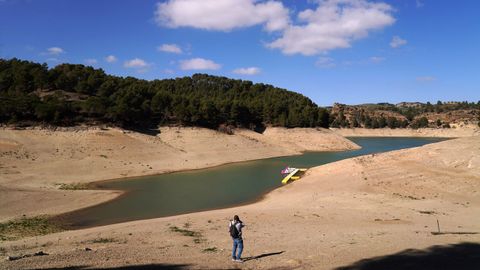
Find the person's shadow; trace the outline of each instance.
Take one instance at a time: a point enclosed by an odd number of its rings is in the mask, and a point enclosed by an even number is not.
[[[285,252],[286,251],[279,251],[281,252],[277,252],[267,253],[255,256],[248,257],[244,257],[243,260],[244,261],[256,260],[261,258],[277,255],[279,255]]]

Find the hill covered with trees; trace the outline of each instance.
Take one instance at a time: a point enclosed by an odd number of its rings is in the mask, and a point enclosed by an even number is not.
[[[375,104],[352,105],[336,104],[331,108],[329,108],[330,116],[330,127],[339,127],[352,128],[356,127],[373,128],[422,128],[426,127],[445,128],[450,128],[451,124],[459,125],[480,124],[480,100],[476,103],[472,102],[443,102],[439,101],[435,104],[414,102],[404,102],[396,104],[383,103]]]
[[[203,74],[196,74],[190,77],[147,81],[131,77],[119,77],[106,74],[103,70],[77,64],[62,64],[50,69],[44,64],[14,59],[7,60],[0,59],[0,124],[21,125],[35,125],[42,124],[60,126],[70,126],[80,124],[109,124],[129,128],[142,128],[170,125],[198,126],[229,131],[231,127],[242,127],[261,131],[266,126],[297,127],[316,127],[413,128],[430,127],[449,128],[451,124],[480,124],[480,102],[449,102],[443,103],[439,101],[435,104],[414,102],[394,104],[384,103],[356,105],[335,104],[329,108],[320,108],[308,98],[300,94],[270,85]]]
[[[73,125],[81,123],[94,124],[104,123],[128,127],[145,127],[174,124],[206,127],[215,129],[221,126],[244,127],[254,129],[260,129],[266,125],[289,127],[328,127],[329,117],[327,110],[319,107],[308,98],[300,94],[275,87],[270,85],[201,74],[196,74],[191,77],[148,81],[134,78],[108,75],[102,70],[83,65],[61,64],[49,70],[48,65],[14,59],[6,60],[0,59],[0,123],[31,125],[42,123],[56,125]]]

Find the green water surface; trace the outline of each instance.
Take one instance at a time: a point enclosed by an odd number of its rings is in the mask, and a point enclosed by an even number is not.
[[[280,186],[282,177],[280,171],[287,166],[303,168],[308,168],[356,156],[420,146],[442,140],[438,138],[394,138],[390,137],[372,138],[364,137],[360,138],[349,138],[363,148],[359,150],[339,152],[307,152],[302,155],[281,157],[224,165],[212,168],[122,180],[105,182],[98,186],[103,189],[128,191],[124,196],[109,202],[67,214],[62,217],[63,221],[71,228],[79,228],[97,226],[129,221],[182,214],[217,208],[223,208],[253,201],[259,199],[264,194]]]

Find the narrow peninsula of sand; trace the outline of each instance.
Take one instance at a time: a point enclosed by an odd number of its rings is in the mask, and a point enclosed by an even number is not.
[[[119,192],[79,190],[85,188],[85,184],[102,180],[156,174],[209,167],[227,163],[281,156],[300,154],[304,151],[340,151],[360,148],[356,144],[327,129],[302,129],[269,128],[262,134],[247,130],[237,130],[231,135],[203,128],[185,127],[163,127],[156,136],[118,129],[84,128],[78,127],[52,130],[35,128],[23,130],[0,129],[0,222],[24,216],[49,215],[58,214],[93,205],[117,197]]]

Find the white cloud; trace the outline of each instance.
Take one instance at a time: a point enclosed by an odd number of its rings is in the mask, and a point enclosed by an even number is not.
[[[407,44],[407,40],[405,40],[401,38],[398,36],[394,36],[392,39],[391,43],[390,41],[390,46],[393,48],[397,48],[406,44]]]
[[[118,60],[117,57],[116,57],[113,55],[109,55],[105,57],[105,61],[109,63],[113,63],[117,61]]]
[[[58,47],[50,47],[49,49],[48,47],[46,54],[51,55],[59,55],[65,53],[65,52],[62,48]]]
[[[61,61],[57,58],[53,57],[49,58],[47,58],[46,61],[49,62],[59,62]]]
[[[124,62],[124,66],[125,68],[129,68],[142,69],[142,70],[149,67],[151,65],[149,64],[143,60],[139,58],[135,58]]]
[[[260,73],[261,71],[261,69],[257,67],[249,67],[245,68],[240,68],[233,70],[233,73],[241,75],[256,75]]]
[[[367,0],[314,0],[308,1],[318,6],[314,9],[306,9],[298,13],[298,17],[295,24],[290,18],[289,9],[283,5],[281,1],[273,0],[167,0],[158,4],[155,13],[155,20],[160,25],[173,28],[188,27],[217,31],[228,31],[239,28],[261,25],[268,31],[280,31],[280,37],[265,45],[270,48],[279,49],[286,54],[293,54],[314,55],[323,53],[334,49],[351,47],[353,41],[366,37],[372,31],[382,29],[394,23],[395,19],[392,14],[394,10],[390,5],[382,2],[371,2]]]
[[[180,61],[180,68],[183,70],[217,70],[221,68],[221,65],[214,62],[214,61],[201,58],[192,58],[194,59],[184,60]]]
[[[332,68],[336,66],[335,60],[329,57],[319,57],[315,63],[315,66],[322,68]]]
[[[97,59],[96,59],[90,58],[92,59],[85,59],[85,63],[89,65],[93,65],[98,63]]]
[[[372,57],[370,57],[370,61],[374,63],[380,63],[386,60],[385,59],[384,57],[374,56]]]
[[[182,27],[190,27],[211,30],[229,31],[236,28],[250,27],[256,25],[263,25],[267,31],[276,31],[284,29],[289,23],[289,10],[283,6],[282,2],[276,1],[240,0],[169,0],[162,3],[158,3],[155,13],[155,19],[158,24],[173,28]]]
[[[178,45],[174,44],[162,44],[162,45],[157,47],[157,50],[160,51],[170,53],[181,54],[182,52],[182,50]]]
[[[294,54],[313,55],[322,53],[334,49],[351,47],[352,41],[366,37],[370,31],[381,29],[394,23],[395,19],[392,15],[393,9],[390,5],[379,2],[369,2],[365,0],[317,0],[318,7],[314,10],[310,9],[306,9],[298,14],[298,19],[302,24],[291,25],[284,30],[282,37],[268,44],[267,47],[272,48],[281,49],[284,54]]]
[[[416,0],[416,7],[419,8],[423,7],[425,4],[420,0]]]
[[[418,77],[415,79],[419,82],[431,82],[436,80],[436,77],[430,76],[420,76],[422,77]]]

